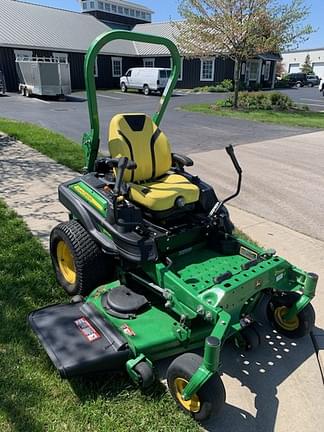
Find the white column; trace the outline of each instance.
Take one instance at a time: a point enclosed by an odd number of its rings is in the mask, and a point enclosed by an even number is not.
[[[276,70],[277,61],[276,60],[274,64],[273,73],[272,80],[271,89],[274,89],[275,84]]]
[[[261,83],[261,79],[262,67],[263,60],[261,59],[260,58],[258,65],[259,69],[258,70],[258,74],[256,83],[259,84]]]

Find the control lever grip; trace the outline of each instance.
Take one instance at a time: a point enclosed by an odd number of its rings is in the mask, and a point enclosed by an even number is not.
[[[235,155],[234,149],[232,145],[230,145],[225,148],[227,153],[230,157],[235,168],[239,175],[240,174],[242,173],[242,170]]]
[[[121,169],[126,170],[124,169],[134,170],[137,168],[137,164],[134,161],[130,160],[126,157],[121,157],[118,161],[118,159],[115,160],[119,163],[117,165],[118,169]]]
[[[128,160],[128,163],[126,168],[129,170],[134,170],[138,167],[137,166],[136,162],[132,161],[133,160]]]

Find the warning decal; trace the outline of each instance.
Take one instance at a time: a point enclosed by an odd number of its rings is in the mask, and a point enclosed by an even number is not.
[[[83,317],[74,321],[74,322],[80,331],[86,338],[89,342],[93,342],[101,338],[101,336],[85,317]]]
[[[121,328],[124,333],[125,334],[129,336],[136,336],[136,334],[133,329],[130,328],[127,324],[123,324],[121,327]]]

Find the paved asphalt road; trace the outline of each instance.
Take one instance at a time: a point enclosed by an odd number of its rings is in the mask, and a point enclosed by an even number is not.
[[[314,189],[313,180],[307,181],[312,170],[311,155],[316,153],[316,173],[320,172],[324,164],[324,152],[314,152],[320,144],[308,142],[307,146],[302,145],[306,138],[297,139],[299,135],[308,136],[313,129],[295,128],[217,117],[180,111],[179,106],[189,103],[214,101],[216,96],[212,94],[174,95],[161,127],[169,137],[175,151],[190,154],[196,153],[197,168],[202,155],[213,150],[222,149],[229,144],[244,145],[241,154],[246,168],[242,198],[232,203],[269,220],[277,222],[316,238],[324,239],[324,228],[320,234],[316,222],[323,220],[324,196],[320,191]],[[78,93],[65,102],[42,100],[34,98],[28,99],[15,94],[0,98],[0,117],[5,117],[29,121],[60,132],[78,141],[83,133],[89,129],[87,106],[83,93]],[[106,151],[106,133],[108,122],[115,113],[126,112],[142,112],[153,113],[159,101],[157,96],[146,97],[136,93],[123,94],[117,91],[99,92],[99,100],[100,121],[103,126],[101,151]],[[200,170],[199,174],[207,176],[215,185],[222,196],[233,188],[236,179],[230,164],[222,166],[223,153],[211,152],[207,165]],[[287,90],[303,98],[316,89]],[[249,147],[253,145],[253,155],[245,161],[245,154],[249,155]],[[285,138],[289,139],[289,150],[285,144]],[[282,163],[274,163],[273,157]],[[278,197],[275,205],[272,197]],[[312,223],[304,223],[307,218]],[[302,188],[297,187],[302,182]]]

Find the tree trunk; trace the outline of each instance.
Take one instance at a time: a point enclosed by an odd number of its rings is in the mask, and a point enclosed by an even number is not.
[[[234,91],[233,108],[236,109],[238,108],[238,100],[240,85],[240,76],[241,66],[241,62],[239,59],[235,59],[234,76]]]

